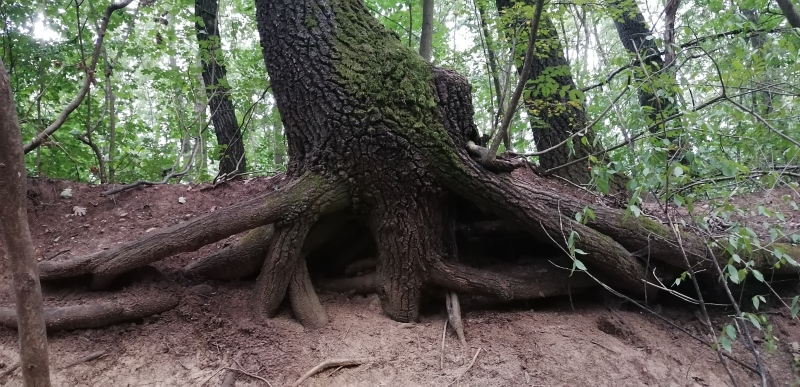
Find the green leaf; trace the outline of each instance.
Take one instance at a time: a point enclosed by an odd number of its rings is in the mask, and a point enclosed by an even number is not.
[[[763,282],[764,282],[764,278],[762,273],[758,270],[754,269],[752,271],[753,275],[758,281]]]
[[[728,352],[731,353],[731,343],[727,337],[723,336],[721,336],[719,340],[719,342],[723,349],[724,349]]]
[[[682,176],[684,172],[681,166],[676,166],[673,170],[673,175],[676,177],[680,177]]]
[[[573,259],[573,269],[577,269],[581,271],[586,271],[586,268],[584,264],[579,260],[575,259],[574,261]]]
[[[732,265],[727,265],[727,269],[729,276],[730,280],[734,283],[739,285],[740,281],[738,270]]]
[[[725,332],[731,340],[736,340],[737,336],[737,334],[736,329],[730,324],[725,327]]]

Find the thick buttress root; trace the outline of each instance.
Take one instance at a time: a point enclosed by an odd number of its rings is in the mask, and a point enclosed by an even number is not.
[[[107,301],[94,304],[57,307],[45,307],[45,322],[47,329],[53,331],[98,328],[126,321],[134,320],[167,311],[177,307],[180,297],[170,292],[151,290],[145,291],[134,291],[129,294],[118,297],[111,301]],[[0,324],[8,327],[15,328],[17,323],[15,308],[1,307],[0,312]]]

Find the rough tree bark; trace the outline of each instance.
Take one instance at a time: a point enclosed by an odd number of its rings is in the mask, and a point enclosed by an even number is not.
[[[326,317],[309,279],[305,258],[313,245],[339,226],[327,216],[353,218],[367,229],[376,249],[376,273],[365,282],[376,287],[387,316],[400,321],[413,321],[417,318],[424,288],[492,296],[503,300],[530,299],[562,294],[589,285],[585,277],[551,267],[546,273],[499,270],[457,262],[453,239],[460,218],[495,219],[569,252],[570,246],[587,252],[581,258],[590,269],[618,289],[642,296],[650,260],[681,271],[685,268],[673,232],[655,221],[626,217],[625,211],[586,198],[585,191],[522,168],[514,170],[501,158],[491,171],[469,156],[466,143],[477,140],[469,82],[454,72],[433,67],[372,18],[361,0],[256,0],[257,19],[263,52],[288,141],[289,164],[286,175],[275,179],[277,188],[257,197],[91,256],[41,264],[43,279],[92,274],[98,286],[131,269],[182,251],[189,251],[237,233],[252,230],[242,242],[191,267],[190,273],[209,273],[215,264],[223,266],[247,262],[249,273],[262,266],[251,299],[256,317],[271,317],[287,297],[297,317],[310,327],[325,323]],[[683,232],[680,241],[692,266],[709,267],[706,244],[698,236]],[[585,224],[574,221],[574,214],[589,205],[598,216]],[[784,246],[789,256],[800,256],[800,249]],[[578,234],[573,246],[566,241],[572,231]],[[781,270],[797,273],[799,268],[784,265]],[[759,267],[771,267],[766,259],[755,263]],[[225,274],[234,277],[245,273],[232,270]]]
[[[196,25],[198,42],[200,47],[203,80],[208,96],[212,120],[218,144],[221,148],[219,169],[219,173],[231,176],[246,172],[246,164],[245,151],[242,133],[239,127],[226,78],[226,69],[223,63],[218,18],[218,0],[195,0],[195,15],[198,19]]]
[[[38,269],[27,219],[27,189],[26,174],[20,129],[9,83],[9,79],[2,61],[0,59],[0,195],[3,199],[0,205],[0,234],[13,278],[16,304],[16,318],[14,322],[19,324],[19,342],[23,379],[26,386],[40,387],[50,386],[47,339],[43,311],[43,304]]]

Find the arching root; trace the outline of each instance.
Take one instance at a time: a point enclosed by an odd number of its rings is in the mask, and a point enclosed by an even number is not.
[[[184,269],[187,274],[222,280],[232,280],[255,275],[259,272],[272,240],[274,229],[273,224],[256,228],[248,232],[236,243],[188,264]]]
[[[286,294],[290,282],[293,278],[297,267],[300,263],[304,264],[301,259],[301,250],[306,237],[311,227],[310,220],[301,219],[285,227],[278,228],[275,236],[255,285],[251,299],[251,305],[257,318],[264,318],[273,317],[277,312]]]
[[[305,262],[298,262],[293,278],[289,286],[289,294],[291,305],[296,317],[304,327],[311,328],[319,328],[327,324],[328,320],[326,313],[313,287]]]
[[[148,290],[143,292],[133,292],[110,301],[101,302],[96,304],[45,308],[45,321],[47,329],[52,331],[97,328],[125,321],[133,320],[164,312],[175,308],[179,302],[179,296],[165,291]],[[16,329],[17,322],[15,309],[2,307],[0,311],[0,324],[9,327]]]

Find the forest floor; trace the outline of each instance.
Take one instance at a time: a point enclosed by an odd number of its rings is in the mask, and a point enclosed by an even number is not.
[[[508,386],[512,385],[703,386],[731,385],[715,352],[664,321],[668,321],[699,337],[708,337],[694,306],[669,302],[654,307],[664,320],[631,305],[616,303],[592,293],[491,309],[465,309],[466,347],[448,331],[442,350],[442,333],[446,316],[443,305],[427,305],[418,324],[399,324],[382,315],[376,295],[319,294],[331,322],[320,330],[305,330],[287,311],[262,324],[251,320],[247,301],[254,281],[221,282],[183,276],[180,269],[189,262],[235,241],[236,235],[192,253],[181,254],[152,265],[158,270],[142,281],[156,282],[180,296],[180,306],[163,314],[106,328],[50,333],[51,373],[55,386],[220,386],[229,367],[257,376],[275,386],[287,386],[311,368],[328,358],[374,358],[371,362],[348,368],[331,368],[305,381],[304,386]],[[29,212],[37,256],[42,260],[82,255],[134,239],[157,228],[176,224],[270,189],[264,179],[256,178],[205,190],[208,185],[166,185],[135,189],[108,199],[99,195],[104,188],[66,181],[30,179]],[[775,334],[780,340],[776,351],[763,355],[777,385],[800,384],[800,322],[789,318],[786,310],[768,309]],[[45,286],[45,305],[70,305],[133,291],[139,285],[134,282],[112,292],[89,292],[79,286]],[[0,385],[22,385],[19,370],[6,373],[19,359],[15,331],[0,327]],[[0,306],[13,306],[13,295],[7,270],[1,270]],[[236,386],[262,386],[268,383],[236,371]],[[717,307],[710,311],[718,332],[732,311]],[[730,365],[741,385],[751,385],[755,377],[735,364]],[[735,343],[732,356],[752,365],[752,358],[741,344]],[[780,199],[786,191],[746,199],[758,205],[773,196]],[[786,222],[799,225],[800,213],[788,210]],[[71,366],[78,359],[101,351],[102,357]],[[71,187],[72,197],[64,200],[59,194]],[[76,206],[85,208],[85,216],[76,215]]]

